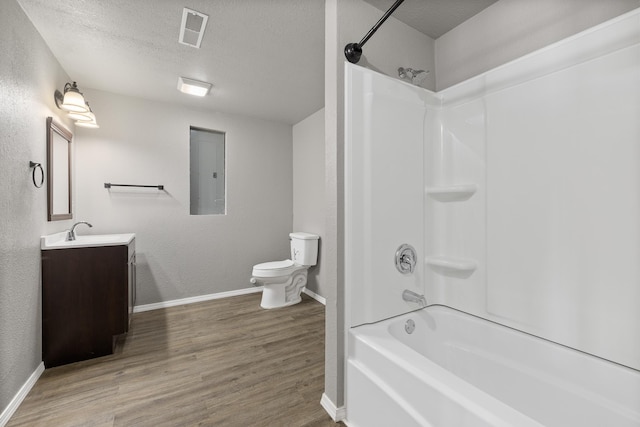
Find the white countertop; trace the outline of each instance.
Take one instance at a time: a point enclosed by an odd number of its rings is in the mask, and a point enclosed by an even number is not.
[[[66,241],[67,231],[56,233],[44,236],[41,236],[41,249],[44,250],[71,248],[90,247],[112,246],[127,245],[133,241],[135,237],[135,233],[112,234],[100,235],[77,235],[75,241]]]

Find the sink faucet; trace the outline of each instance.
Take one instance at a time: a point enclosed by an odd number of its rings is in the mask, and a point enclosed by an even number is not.
[[[412,302],[420,304],[421,307],[426,307],[427,305],[426,299],[425,299],[424,295],[420,295],[412,291],[408,290],[404,290],[402,294],[402,297],[404,301]]]
[[[90,228],[93,225],[88,222],[84,221],[80,221],[80,222],[75,223],[67,233],[67,237],[66,240],[68,241],[72,241],[76,240],[76,234],[75,230],[77,226],[81,224],[85,224],[89,226]]]

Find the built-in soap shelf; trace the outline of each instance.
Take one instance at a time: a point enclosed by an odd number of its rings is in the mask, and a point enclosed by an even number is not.
[[[441,202],[445,202],[464,201],[469,199],[477,190],[477,184],[461,184],[457,185],[426,187],[426,194],[432,198]]]
[[[469,274],[476,270],[477,266],[477,262],[473,259],[457,258],[441,256],[434,256],[425,258],[426,264],[430,266],[434,270],[438,272],[463,273],[467,273]]]

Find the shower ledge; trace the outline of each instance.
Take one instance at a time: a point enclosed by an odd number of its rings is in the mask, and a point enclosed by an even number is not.
[[[461,184],[459,185],[428,187],[426,189],[426,194],[435,199],[442,202],[463,201],[468,200],[477,190],[477,184]]]
[[[457,258],[448,257],[442,256],[436,257],[427,257],[425,260],[426,264],[439,270],[444,270],[454,272],[465,272],[470,273],[474,271],[477,267],[476,261],[471,259]]]

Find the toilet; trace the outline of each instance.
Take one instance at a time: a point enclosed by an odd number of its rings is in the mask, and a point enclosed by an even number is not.
[[[319,235],[302,232],[290,233],[291,259],[257,264],[253,268],[250,282],[257,286],[264,286],[261,303],[262,308],[268,309],[284,307],[299,303],[301,299],[301,291],[306,285],[308,268],[317,264],[318,244]]]

